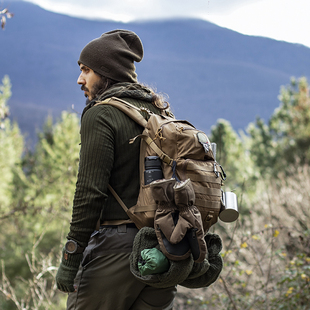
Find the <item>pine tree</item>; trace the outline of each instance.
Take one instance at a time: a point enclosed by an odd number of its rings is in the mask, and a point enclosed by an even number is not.
[[[24,141],[17,124],[11,122],[9,118],[8,119],[9,113],[8,101],[11,95],[11,84],[8,76],[5,76],[0,87],[0,169],[1,173],[0,184],[0,196],[1,216],[5,216],[8,212],[12,213],[16,210],[9,207],[15,194],[13,183],[15,173],[16,174],[23,174],[21,164],[21,159],[24,145]]]
[[[246,191],[248,195],[254,191],[253,186],[258,175],[253,163],[246,148],[246,139],[245,135],[241,133],[241,137],[234,131],[230,123],[226,120],[220,119],[215,126],[212,127],[211,132],[211,141],[217,143],[217,149],[216,160],[223,166],[227,176],[227,180],[225,182],[226,191],[232,190],[237,192],[239,196]]]
[[[79,120],[76,115],[68,112],[62,112],[60,119],[54,125],[50,116],[44,125],[43,132],[39,134],[39,140],[36,147],[35,153],[31,155],[28,161],[28,178],[29,182],[28,191],[28,197],[32,197],[33,205],[33,209],[39,209],[43,212],[50,212],[54,213],[61,212],[70,213],[74,192],[78,167],[79,153],[79,144],[80,140],[79,133]],[[44,206],[44,210],[41,210],[41,206]]]
[[[290,85],[282,88],[279,95],[280,105],[274,112],[267,125],[259,117],[254,124],[250,124],[248,128],[248,132],[251,138],[250,149],[251,155],[256,164],[259,168],[262,174],[276,175],[280,172],[286,171],[291,164],[297,164],[301,165],[310,163],[310,106],[309,87],[306,78],[303,77],[298,80],[292,78]]]

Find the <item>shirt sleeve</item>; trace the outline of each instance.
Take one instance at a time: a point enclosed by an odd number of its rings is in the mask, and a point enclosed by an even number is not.
[[[114,140],[115,134],[109,111],[103,107],[93,107],[86,112],[82,119],[81,126],[81,143],[79,168],[73,204],[72,219],[68,238],[76,240],[82,246],[86,246],[93,231],[94,231],[107,195],[107,188],[114,160]]]

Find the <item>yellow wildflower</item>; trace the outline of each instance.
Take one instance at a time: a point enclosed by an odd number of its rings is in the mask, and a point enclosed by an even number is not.
[[[290,295],[293,291],[294,289],[295,288],[291,287],[287,290],[286,295],[286,296]]]
[[[221,254],[222,257],[225,257],[231,253],[233,252],[230,250],[228,250],[222,253]]]
[[[277,230],[275,230],[273,236],[274,237],[278,237],[279,233],[279,231]]]
[[[252,270],[247,270],[245,271],[247,275],[251,275],[252,274]]]
[[[243,248],[247,248],[247,246],[248,246],[246,242],[242,243],[240,247]]]

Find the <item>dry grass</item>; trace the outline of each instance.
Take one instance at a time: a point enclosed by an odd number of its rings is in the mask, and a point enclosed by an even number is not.
[[[214,284],[207,288],[189,289],[179,286],[175,303],[174,310],[190,310],[194,309],[223,310],[269,310],[274,309],[293,310],[309,310],[310,299],[309,295],[310,287],[310,177],[309,167],[299,167],[291,171],[291,176],[280,175],[276,181],[268,182],[261,181],[257,186],[258,195],[256,200],[247,206],[251,210],[249,214],[240,216],[237,222],[230,224],[219,223],[212,229],[222,237],[223,243],[222,255],[224,260],[224,267],[220,277]],[[0,291],[17,309],[30,310],[50,310],[63,309],[65,299],[56,289],[54,278],[59,259],[55,254],[61,252],[57,249],[46,255],[41,255],[35,251],[40,239],[34,245],[32,251],[26,257],[32,277],[28,279],[15,279],[15,287],[6,276],[4,266],[2,264],[2,279],[0,283]],[[244,207],[239,201],[239,208],[242,212]],[[20,294],[20,289],[24,289],[24,293]]]
[[[308,166],[292,169],[290,178],[282,174],[277,181],[259,183],[260,194],[250,207],[251,211],[249,216],[241,216],[237,223],[231,224],[218,223],[214,230],[222,237],[224,245],[222,253],[225,265],[220,277],[216,283],[205,289],[191,290],[182,287],[178,287],[178,294],[175,305],[174,310],[193,309],[208,309],[212,310],[243,309],[253,310],[264,309],[310,309],[310,300],[307,293],[310,289],[310,176]]]

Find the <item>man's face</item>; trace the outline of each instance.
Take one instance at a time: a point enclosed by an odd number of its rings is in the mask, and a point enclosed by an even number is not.
[[[85,98],[86,97],[90,100],[94,99],[98,91],[98,84],[101,84],[101,80],[100,76],[93,71],[93,70],[86,66],[82,64],[80,64],[80,68],[81,72],[78,78],[77,83],[80,85],[82,85],[80,89],[84,91]]]

